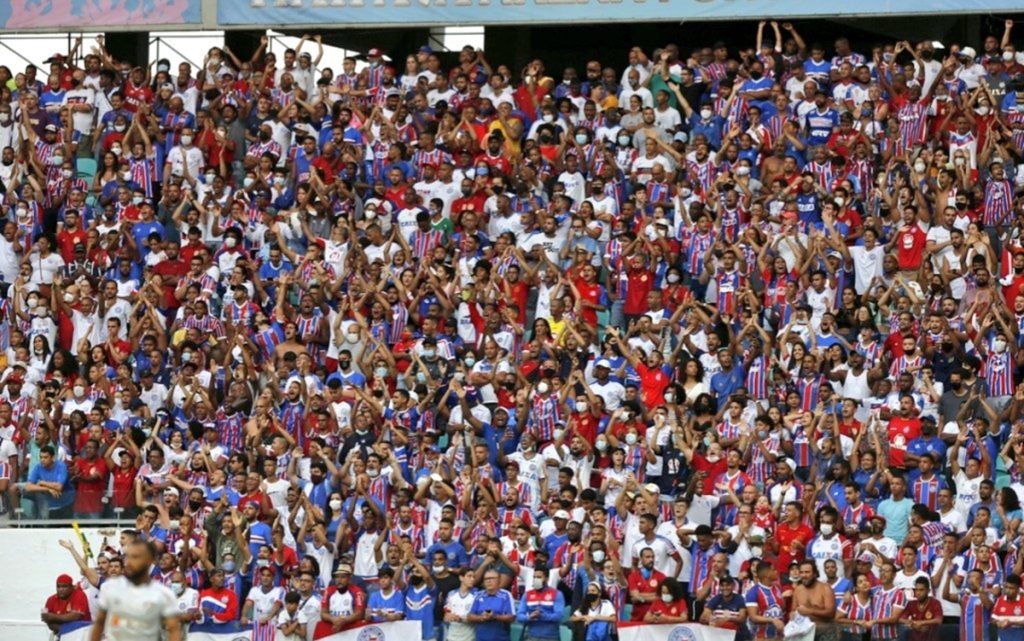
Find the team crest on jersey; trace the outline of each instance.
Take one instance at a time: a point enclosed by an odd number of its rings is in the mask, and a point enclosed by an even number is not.
[[[376,626],[368,626],[360,631],[356,641],[385,641],[386,636],[383,630]]]
[[[693,631],[689,627],[683,626],[679,626],[670,631],[668,637],[668,641],[697,641],[697,637]]]
[[[239,636],[232,639],[230,640],[232,641],[250,641],[250,637],[248,636]]]

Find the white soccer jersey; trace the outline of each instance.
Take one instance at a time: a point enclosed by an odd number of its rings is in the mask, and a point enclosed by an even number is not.
[[[135,585],[123,576],[109,580],[103,584],[97,603],[106,614],[105,637],[108,641],[152,641],[160,637],[164,619],[178,615],[177,599],[169,588],[156,582],[148,581],[142,585]]]

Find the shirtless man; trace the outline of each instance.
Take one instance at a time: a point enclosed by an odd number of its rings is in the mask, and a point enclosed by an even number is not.
[[[834,624],[836,609],[835,596],[833,591],[828,585],[817,580],[817,568],[814,560],[808,559],[800,562],[800,583],[794,588],[792,617],[799,613],[811,619],[816,624],[815,641],[833,641],[838,638],[838,629]]]

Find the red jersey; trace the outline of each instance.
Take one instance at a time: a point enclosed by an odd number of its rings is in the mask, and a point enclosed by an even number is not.
[[[637,591],[641,593],[658,593],[658,586],[662,583],[667,576],[655,569],[651,571],[649,575],[645,577],[641,569],[635,569],[628,575],[628,589],[630,592]],[[634,603],[631,616],[631,621],[642,621],[647,612],[652,608],[652,603],[646,602],[641,603]],[[661,600],[654,602],[659,604]]]
[[[597,305],[607,306],[607,302],[604,295],[603,288],[597,283],[588,283],[581,279],[575,281],[575,285],[580,294],[582,300]],[[582,311],[582,317],[585,323],[596,329],[598,323],[597,314],[597,310],[592,307],[583,306]]]
[[[627,273],[627,286],[623,310],[626,315],[641,315],[650,309],[647,301],[648,294],[654,287],[654,274],[645,268],[630,268]]]
[[[775,565],[778,572],[788,573],[788,567],[792,561],[801,561],[805,558],[806,546],[815,536],[814,531],[802,521],[797,527],[793,528],[787,523],[779,524],[774,533],[774,538],[778,543],[779,549]]]
[[[67,614],[71,612],[78,612],[83,615],[80,621],[91,621],[91,614],[88,599],[82,589],[76,586],[73,589],[68,599],[61,599],[56,594],[52,595],[46,600],[45,609],[48,613],[55,614]]]
[[[902,469],[905,465],[905,456],[909,442],[921,435],[921,422],[919,418],[903,418],[899,416],[893,416],[890,420],[888,427],[888,438],[890,447],[889,454],[889,462],[892,467]]]
[[[901,270],[917,270],[921,264],[926,241],[926,235],[916,223],[910,226],[902,228],[897,232],[895,244],[898,264]]]
[[[124,86],[122,90],[124,98],[124,108],[133,113],[137,112],[141,103],[152,104],[153,100],[153,92],[147,85],[135,86],[133,82],[129,81]]]
[[[79,477],[77,482],[74,509],[75,513],[98,514],[103,511],[103,504],[101,500],[105,493],[107,485],[108,471],[106,464],[102,458],[98,457],[90,461],[83,458],[77,459],[75,463]],[[90,479],[93,475],[98,478]]]

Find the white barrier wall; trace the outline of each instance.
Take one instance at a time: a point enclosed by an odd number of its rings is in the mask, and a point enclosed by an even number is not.
[[[59,545],[60,539],[68,539],[75,543],[77,549],[81,552],[81,543],[72,528],[41,529],[0,529],[0,595],[0,638],[4,641],[39,641],[47,639],[50,630],[41,622],[39,616],[47,598],[55,593],[55,578],[65,572],[77,580],[82,576],[71,554]],[[81,528],[96,555],[100,550],[103,537],[97,529]]]

